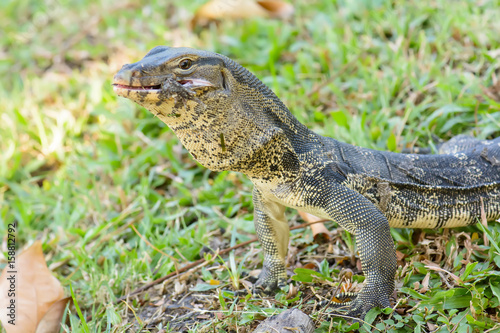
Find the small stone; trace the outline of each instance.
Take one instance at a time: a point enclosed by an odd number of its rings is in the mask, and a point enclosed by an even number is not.
[[[268,318],[259,324],[257,328],[252,333],[291,333],[289,332],[298,333],[314,333],[315,326],[311,318],[303,312],[297,309],[289,309],[281,313]]]

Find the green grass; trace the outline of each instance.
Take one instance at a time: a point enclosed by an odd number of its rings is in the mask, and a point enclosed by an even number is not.
[[[0,3],[0,234],[5,236],[7,223],[18,221],[18,243],[21,248],[40,238],[49,264],[70,295],[70,284],[83,314],[80,318],[73,307],[66,330],[83,333],[87,324],[91,332],[122,332],[138,323],[131,309],[140,314],[148,295],[130,299],[128,305],[113,303],[117,298],[200,257],[200,251],[215,238],[226,244],[249,240],[253,234],[251,184],[242,174],[210,172],[195,163],[168,128],[142,108],[115,96],[110,86],[112,77],[123,64],[139,60],[155,45],[191,46],[226,54],[251,70],[277,93],[299,120],[321,134],[364,147],[398,151],[407,145],[432,146],[434,136],[444,140],[464,132],[484,139],[500,136],[500,43],[499,1],[342,1],[320,0],[294,3],[297,13],[288,21],[258,19],[226,22],[193,32],[188,28],[192,14],[202,1],[185,5],[183,1],[163,2],[108,1],[101,5],[91,1],[5,1]],[[442,231],[428,231],[429,247],[413,246],[411,230],[392,230],[399,250],[407,255],[405,261],[412,264],[399,280],[397,297],[414,309],[410,312],[383,316],[374,325],[379,329],[397,331],[478,331],[499,328],[500,260],[495,244],[500,238],[500,225],[489,223],[490,245],[483,244],[483,231],[478,225],[461,230],[473,239],[468,243],[454,231],[443,239],[437,239]],[[227,303],[222,319],[203,325],[210,332],[236,330],[270,314],[271,310],[251,299],[235,307],[230,296],[220,295],[221,303]],[[224,256],[226,268],[212,270],[205,267],[197,272],[203,282],[212,279],[225,283],[259,262],[259,254],[246,249],[234,257]],[[460,277],[464,283],[452,290],[442,283],[439,274],[418,261],[437,257],[425,252],[438,243],[444,256],[438,263]],[[309,232],[294,231],[292,245],[312,254],[316,250]],[[415,291],[414,282],[420,282],[430,272],[430,290],[422,294]],[[334,319],[317,330],[322,332],[331,327],[347,331],[344,319]],[[273,309],[299,305],[301,299],[290,301],[279,295]],[[463,303],[443,305],[442,300],[452,298]],[[295,212],[289,211],[290,220],[298,220]],[[152,245],[138,237],[131,225]],[[92,320],[79,320],[92,314]],[[470,253],[465,245],[474,244]]]

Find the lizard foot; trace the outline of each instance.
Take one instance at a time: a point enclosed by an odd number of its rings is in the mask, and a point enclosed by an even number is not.
[[[374,307],[378,307],[382,308],[389,307],[390,305],[388,297],[386,298],[382,297],[362,291],[358,293],[344,293],[336,296],[336,298],[342,300],[347,299],[351,300],[339,303],[334,302],[328,303],[333,309],[331,315],[340,314],[343,316],[353,317],[356,318],[363,319],[368,311]]]
[[[258,279],[254,285],[253,291],[254,295],[264,296],[268,296],[273,294],[278,289],[282,289],[286,286],[287,278],[286,272],[284,266],[281,270],[281,265],[276,266],[274,270],[269,269],[265,264]]]

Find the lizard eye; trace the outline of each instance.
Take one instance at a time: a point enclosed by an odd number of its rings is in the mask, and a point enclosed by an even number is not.
[[[190,68],[192,64],[192,61],[189,59],[186,59],[182,60],[179,64],[179,68],[180,68],[184,70],[186,70]]]

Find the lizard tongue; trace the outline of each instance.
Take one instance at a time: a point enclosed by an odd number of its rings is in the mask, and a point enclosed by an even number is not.
[[[206,87],[211,87],[214,85],[208,81],[201,79],[185,79],[177,81],[185,87],[189,88]]]

